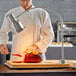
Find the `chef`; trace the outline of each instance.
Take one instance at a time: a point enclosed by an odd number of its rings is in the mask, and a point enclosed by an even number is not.
[[[8,50],[6,46],[6,44],[8,40],[8,32],[12,31],[13,35],[12,42],[12,47],[10,60],[15,61],[23,61],[25,56],[25,55],[24,51],[25,52],[27,48],[33,49],[37,49],[36,50],[41,52],[42,54],[42,59],[44,60],[46,59],[45,55],[46,49],[49,43],[53,40],[54,36],[53,28],[52,27],[49,14],[44,9],[40,8],[35,8],[35,6],[33,6],[32,1],[33,0],[20,0],[20,5],[22,5],[16,8],[14,8],[8,11],[5,16],[3,24],[0,30],[0,53],[3,54],[8,54]],[[7,15],[10,13],[14,13],[13,14],[17,19],[18,20],[22,23],[23,27],[24,25],[25,27],[21,32],[17,33],[15,28],[12,22],[11,23],[7,17]],[[22,56],[22,57],[13,56],[12,54],[18,54]]]

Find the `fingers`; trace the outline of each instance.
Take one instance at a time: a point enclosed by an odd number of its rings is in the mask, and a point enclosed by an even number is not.
[[[31,49],[36,50],[38,48],[34,46],[30,46],[32,47],[28,47],[28,49]]]
[[[7,51],[3,49],[2,52],[3,50],[4,54],[8,54],[8,51]]]
[[[5,51],[1,50],[0,49],[0,53],[5,55],[6,54]]]
[[[3,51],[7,54],[8,54],[8,50],[6,46],[4,48],[3,46]]]
[[[1,45],[3,46],[0,46],[0,53],[2,54],[6,54],[4,55],[8,54],[8,50],[6,46],[5,45]]]
[[[4,54],[4,52],[0,50],[0,54]]]

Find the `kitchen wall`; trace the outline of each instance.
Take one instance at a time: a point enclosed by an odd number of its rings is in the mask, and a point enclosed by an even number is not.
[[[37,6],[44,6],[48,7],[53,8],[56,10],[57,10],[57,11],[62,17],[64,21],[76,21],[76,0],[33,0],[33,4]],[[3,22],[4,16],[5,14],[8,10],[13,8],[19,6],[19,0],[0,0],[0,28]],[[51,17],[53,23],[57,22],[59,19],[54,16]]]

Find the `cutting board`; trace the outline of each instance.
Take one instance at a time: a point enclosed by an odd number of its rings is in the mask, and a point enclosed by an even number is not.
[[[69,67],[69,63],[64,64],[60,64],[59,61],[60,60],[46,60],[40,63],[13,63],[12,61],[8,60],[6,63],[7,66],[11,68],[56,68]]]

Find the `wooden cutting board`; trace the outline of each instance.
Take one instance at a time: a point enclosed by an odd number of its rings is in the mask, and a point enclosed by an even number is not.
[[[12,63],[12,62],[8,60],[5,64],[9,67],[12,68],[56,68],[69,67],[69,63],[65,64],[61,64],[60,65],[59,60],[46,60],[40,63]]]

